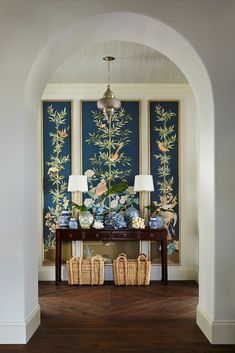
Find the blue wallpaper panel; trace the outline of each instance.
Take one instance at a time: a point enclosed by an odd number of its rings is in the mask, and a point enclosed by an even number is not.
[[[168,231],[169,244],[168,247],[168,254],[172,255],[178,250],[179,246],[178,242],[179,238],[179,181],[179,101],[151,101],[149,109],[150,113],[150,169],[152,176],[153,174],[155,191],[151,193],[151,201],[153,209],[161,213],[165,220],[165,225]]]
[[[68,207],[68,202],[71,198],[71,193],[67,193],[67,188],[68,178],[71,173],[71,101],[44,101],[43,104],[43,203],[43,223],[44,249],[47,250],[55,245],[55,230],[58,224],[58,217],[60,216],[62,208]]]
[[[134,185],[134,176],[139,173],[139,125],[139,101],[121,101],[123,111],[120,113],[130,117],[128,122],[121,130],[127,129],[129,132],[127,136],[129,142],[125,142],[123,146],[120,150],[119,155],[121,154],[127,158],[128,158],[129,164],[117,164],[111,168],[117,168],[120,173],[125,172],[129,169],[129,175],[121,176],[116,179],[114,183],[119,183],[125,179],[129,185]],[[101,152],[100,146],[94,143],[88,143],[87,140],[89,139],[90,135],[97,132],[97,125],[94,120],[94,117],[98,111],[96,101],[82,101],[82,171],[83,173],[88,170],[93,170],[94,166],[91,159],[94,155],[99,156],[100,150]],[[112,153],[114,155],[117,149],[113,148]],[[118,135],[113,138],[117,141]],[[122,143],[118,144],[122,146]]]

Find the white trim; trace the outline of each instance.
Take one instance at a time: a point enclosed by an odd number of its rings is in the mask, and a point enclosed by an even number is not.
[[[235,344],[235,321],[233,320],[212,320],[212,319],[198,304],[197,309],[197,324],[201,330],[210,342],[210,343],[215,344]]]
[[[198,276],[197,277],[197,272],[194,267],[178,266],[168,266],[168,279],[171,280],[191,280],[196,281]],[[40,266],[39,271],[39,281],[54,281],[55,279],[55,267],[53,266]],[[152,264],[152,268],[151,275],[151,280],[160,280],[161,278],[161,266]],[[112,266],[110,265],[105,265],[105,280],[110,281],[108,280],[113,280],[112,271]],[[66,266],[62,264],[62,280],[67,280],[67,273]]]
[[[40,306],[38,304],[34,309],[29,315],[26,320],[26,343],[28,342],[39,326],[41,322]]]
[[[0,344],[26,344],[30,339],[37,329],[40,324],[40,307],[38,304],[28,316],[25,321],[11,322],[0,322]]]

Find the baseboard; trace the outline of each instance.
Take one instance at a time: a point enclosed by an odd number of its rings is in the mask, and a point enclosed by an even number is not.
[[[30,314],[26,319],[25,321],[19,322],[1,322],[0,325],[0,344],[26,344],[30,339],[40,324],[40,306],[38,305]]]
[[[30,314],[27,318],[26,321],[26,343],[28,342],[35,332],[39,326],[41,322],[40,306],[38,304],[37,306]]]
[[[197,280],[198,274],[197,276],[197,272],[194,267],[178,266],[169,266],[168,269],[168,276],[169,280],[193,280],[193,281]],[[39,271],[39,281],[54,281],[55,279],[55,267],[53,266],[40,266]],[[161,279],[161,266],[157,265],[152,265],[151,278],[151,280],[156,280],[156,281]],[[112,266],[106,264],[105,269],[105,280],[110,281],[114,280],[113,279],[112,270]],[[66,266],[62,265],[62,280],[67,280],[67,273]]]
[[[204,310],[198,305],[197,308],[197,324],[201,330],[210,342],[210,343],[215,344],[235,344],[235,321],[229,320],[230,321],[220,320],[212,320]]]

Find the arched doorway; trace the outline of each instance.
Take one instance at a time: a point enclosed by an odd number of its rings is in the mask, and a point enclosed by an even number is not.
[[[158,21],[146,16],[129,13],[110,13],[89,17],[68,29],[66,32],[60,33],[48,43],[46,47],[39,53],[29,74],[25,94],[26,112],[32,116],[32,133],[37,123],[38,104],[44,88],[55,68],[69,55],[73,52],[75,47],[80,48],[100,41],[121,40],[135,42],[148,46],[161,52],[172,60],[183,72],[187,78],[193,90],[196,99],[199,125],[199,141],[198,145],[199,167],[198,181],[199,191],[199,212],[198,216],[199,232],[199,305],[198,310],[199,326],[206,331],[202,324],[204,311],[211,318],[213,318],[214,288],[214,175],[214,134],[213,97],[209,79],[205,67],[197,54],[191,46],[184,38],[171,28]],[[34,214],[35,222],[38,215]],[[32,155],[32,161],[36,157]],[[53,63],[51,60],[53,52]],[[201,270],[206,267],[206,271]]]

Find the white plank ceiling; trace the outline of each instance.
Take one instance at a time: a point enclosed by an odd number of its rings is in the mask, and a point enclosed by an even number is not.
[[[135,43],[118,41],[107,42],[99,43],[81,50],[77,50],[73,55],[65,60],[55,71],[49,82],[52,83],[105,83],[107,80],[107,63],[101,59],[106,56],[113,56],[117,59],[111,63],[111,83],[187,83],[187,80],[178,67],[169,59],[161,53],[143,45]]]

